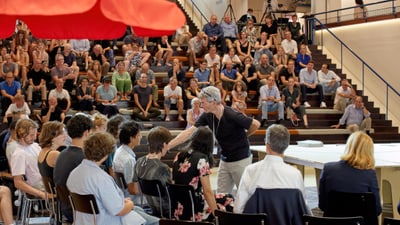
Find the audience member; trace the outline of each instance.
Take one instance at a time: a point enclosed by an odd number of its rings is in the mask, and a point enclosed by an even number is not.
[[[66,115],[62,108],[58,105],[58,101],[57,98],[53,97],[49,97],[48,102],[48,106],[44,108],[42,108],[41,113],[41,120],[42,124],[47,122],[57,120],[55,121],[63,122],[65,118]]]
[[[10,225],[14,224],[13,219],[13,213],[12,202],[11,193],[10,189],[6,186],[1,185],[0,188],[0,220],[2,220],[3,224],[8,225]]]
[[[71,48],[72,52],[77,56],[75,57],[80,57],[84,59],[85,63],[85,70],[87,70],[89,64],[88,61],[90,47],[90,43],[88,39],[70,39],[69,42],[70,46],[71,44]]]
[[[108,119],[107,117],[100,113],[95,113],[93,116],[93,124],[94,124],[92,132],[99,132],[106,131]]]
[[[279,124],[282,119],[283,121],[284,117],[284,106],[281,100],[279,88],[275,85],[275,79],[271,76],[270,75],[267,79],[267,84],[263,85],[260,89],[260,101],[259,106],[262,112],[262,121],[261,126],[264,126],[268,119],[268,112],[271,112],[278,111],[278,118],[277,123]]]
[[[302,118],[304,123],[305,128],[308,128],[308,119],[306,113],[305,106],[301,105],[300,96],[300,91],[299,89],[294,87],[295,83],[294,78],[290,77],[287,82],[287,86],[283,89],[282,96],[282,102],[284,102],[287,114],[288,119],[291,119],[293,124],[296,125],[297,121],[297,118]],[[296,115],[294,117],[290,117],[290,114]]]
[[[313,69],[314,67],[314,62],[315,61],[311,60],[307,63],[307,67],[301,70],[299,75],[300,79],[301,96],[301,100],[303,103],[305,107],[311,107],[311,106],[307,101],[307,93],[311,93],[318,92],[319,100],[321,109],[322,108],[326,108],[326,103],[324,102],[324,98],[322,85],[318,83],[318,81],[317,72]]]
[[[7,72],[5,76],[6,80],[1,82],[0,83],[0,90],[2,98],[1,99],[1,107],[2,105],[1,112],[1,116],[4,116],[8,108],[14,101],[14,99],[17,94],[21,94],[21,86],[20,82],[16,81],[14,76],[11,72]]]
[[[140,69],[136,71],[135,80],[139,80],[142,73],[148,74],[147,75],[147,83],[153,90],[153,106],[156,107],[160,107],[158,103],[157,104],[158,98],[158,86],[156,83],[156,79],[153,70],[151,70],[149,65],[148,63],[144,63]]]
[[[354,132],[360,130],[369,133],[371,129],[372,120],[370,116],[370,112],[368,110],[364,105],[363,100],[361,96],[356,96],[353,104],[348,105],[345,110],[344,113],[339,121],[339,123],[335,125],[330,126],[334,128],[338,128],[342,125],[347,125],[347,129],[351,132]]]
[[[61,147],[65,146],[67,135],[64,128],[64,124],[60,122],[56,121],[50,121],[43,124],[39,137],[39,143],[41,150],[38,156],[38,165],[39,171],[42,177],[47,177],[53,180],[53,172],[55,165],[57,159],[60,153],[58,149]],[[50,185],[45,183],[44,183],[44,185]]]
[[[86,112],[84,111],[86,111],[93,115],[93,113],[94,107],[93,109],[94,96],[94,92],[90,85],[89,84],[89,80],[87,76],[81,76],[80,80],[80,84],[77,89],[78,109],[80,111]]]
[[[165,121],[170,121],[170,110],[173,109],[178,110],[178,120],[180,121],[184,121],[184,118],[182,117],[183,109],[182,88],[177,85],[178,83],[176,78],[172,77],[171,77],[168,85],[164,87],[164,103],[165,117]]]
[[[252,48],[247,36],[246,32],[242,31],[241,30],[240,35],[238,40],[236,40],[235,46],[236,44],[237,53],[241,62],[246,57],[251,57],[252,59],[251,50]]]
[[[185,89],[184,104],[185,104],[184,106],[189,109],[190,108],[192,99],[193,99],[199,96],[201,90],[199,89],[197,80],[195,78],[191,78],[193,79],[190,79],[188,88]]]
[[[224,34],[222,28],[217,22],[217,16],[215,15],[211,15],[210,20],[208,23],[203,26],[203,31],[208,37],[208,46],[213,45],[220,48],[219,50],[223,53],[227,52],[226,51],[226,43],[224,38]]]
[[[246,100],[248,95],[247,91],[247,87],[243,80],[239,80],[235,82],[231,93],[232,95],[232,108],[236,110],[245,114],[245,111],[247,108]]]
[[[58,80],[64,81],[63,82],[64,88],[69,92],[71,92],[75,87],[76,74],[72,71],[70,67],[66,66],[66,64],[64,64],[64,56],[61,54],[57,54],[56,57],[56,62],[55,66],[51,69],[51,74],[52,80],[54,85],[56,85]]]
[[[296,41],[292,39],[292,35],[290,31],[287,31],[283,34],[285,35],[285,39],[281,42],[281,46],[284,48],[285,54],[287,54],[289,58],[290,59],[296,59],[298,51],[297,43]]]
[[[254,21],[252,19],[248,19],[246,24],[247,25],[243,27],[241,31],[246,33],[247,34],[247,38],[250,44],[251,48],[251,52],[254,53],[254,46],[257,39],[258,34],[258,30],[257,29],[254,25]]]
[[[227,95],[227,91],[223,88],[222,81],[217,81],[216,83],[215,81],[214,87],[216,87],[220,92],[221,101],[220,105],[221,104],[224,106],[226,106],[226,102],[229,102],[230,101],[230,97]]]
[[[186,82],[186,73],[184,69],[183,68],[182,64],[177,57],[173,61],[173,63],[172,68],[168,70],[168,76],[169,78],[174,77],[177,79],[179,86],[183,87],[185,82]]]
[[[364,5],[364,4],[363,0],[355,0],[355,3],[357,7],[355,8],[354,9],[354,14],[353,12],[354,18],[355,19],[363,19],[367,18],[368,14],[368,10],[367,9]]]
[[[39,61],[33,61],[33,65],[31,71],[30,69],[27,75],[28,79],[27,99],[29,107],[30,106],[32,106],[33,96],[34,93],[38,93],[38,91],[41,95],[42,104],[41,106],[42,108],[46,106],[47,96],[47,90],[46,83],[47,77],[46,73],[42,70],[42,63]]]
[[[27,103],[25,102],[24,97],[23,95],[17,94],[14,99],[14,103],[10,104],[6,112],[5,111],[5,115],[3,118],[3,123],[6,124],[10,121],[11,121],[15,118],[24,118],[28,119],[31,113],[31,111],[29,108]]]
[[[306,45],[302,44],[301,44],[300,48],[300,52],[297,54],[296,63],[296,71],[297,73],[302,69],[307,67],[308,62],[312,59],[311,55],[307,54],[307,49]]]
[[[116,40],[111,40],[113,41],[107,40],[94,40],[93,43],[95,45],[100,44],[103,50],[103,53],[107,60],[110,64],[111,69],[116,66],[114,55],[114,50],[118,50],[118,48],[116,45]]]
[[[200,64],[199,63],[197,59],[198,58],[203,58],[206,53],[207,53],[208,49],[208,37],[203,31],[199,31],[196,36],[190,39],[188,46],[188,51],[187,51],[189,59],[189,65],[190,67],[188,71],[193,73],[194,69],[194,65]]]
[[[193,126],[200,116],[204,113],[204,109],[202,108],[201,107],[201,102],[199,98],[196,97],[191,100],[191,108],[187,110],[186,121],[187,119],[187,125],[185,129],[188,129]]]
[[[299,87],[300,86],[298,73],[296,73],[295,68],[295,61],[292,59],[291,58],[288,62],[288,63],[287,67],[283,67],[280,74],[279,73],[280,79],[280,84],[286,86],[288,85],[288,81],[290,77],[293,77],[295,84],[295,85]]]
[[[67,44],[67,40],[59,39],[52,39],[50,42],[48,50],[49,60],[48,65],[49,67],[53,67],[55,64],[55,58],[57,54],[61,54],[64,50],[64,45]],[[71,47],[71,52],[72,50],[72,45]],[[74,55],[76,56],[75,52]],[[33,42],[32,44],[34,44]]]
[[[212,83],[216,82],[220,80],[220,76],[221,62],[220,57],[217,53],[217,49],[216,46],[210,46],[209,51],[204,57],[204,58],[207,62],[207,67],[209,67],[211,71],[211,79],[210,77]]]
[[[19,29],[16,33],[14,37],[12,38],[11,47],[11,52],[14,53],[16,52],[18,47],[20,46],[25,50],[27,51],[28,49],[29,44],[28,35],[27,31],[23,30],[24,29]],[[6,225],[8,225],[7,223]]]
[[[187,146],[184,151],[178,153],[175,158],[172,171],[173,179],[175,184],[189,185],[193,186],[195,192],[194,201],[195,202],[194,209],[196,218],[191,218],[192,216],[191,210],[183,208],[183,210],[179,210],[179,203],[172,202],[171,209],[176,219],[183,220],[189,220],[193,219],[197,221],[200,221],[210,213],[214,213],[217,208],[216,202],[210,181],[211,169],[213,166],[214,160],[212,155],[214,144],[214,137],[212,131],[207,127],[201,126],[191,135],[191,141]]]
[[[167,145],[168,149],[172,148],[188,140],[189,138],[198,127],[203,126],[209,126],[218,142],[218,146],[221,151],[217,182],[218,184],[217,192],[222,193],[232,193],[234,185],[239,186],[239,182],[245,167],[251,163],[251,154],[249,146],[248,136],[252,135],[260,126],[259,122],[232,109],[221,104],[221,95],[220,91],[217,87],[209,86],[210,87],[203,88],[200,97],[202,105],[205,111],[196,122],[194,126],[182,132]],[[232,139],[232,134],[236,138]]]
[[[56,87],[55,89],[51,90],[49,94],[49,98],[53,97],[56,98],[59,106],[63,111],[65,113],[67,113],[69,110],[71,106],[71,98],[69,94],[68,90],[64,89],[63,90],[64,82],[62,79],[58,79],[55,83]]]
[[[169,168],[166,164],[161,161],[161,159],[167,152],[170,149],[168,144],[172,138],[170,131],[166,128],[161,126],[157,126],[149,131],[147,138],[147,142],[149,143],[148,154],[138,159],[135,165],[132,182],[135,183],[139,183],[138,179],[153,180],[158,180],[164,185],[168,182],[172,182],[172,176]],[[160,208],[160,199],[157,197],[153,197],[145,195],[147,201],[152,210],[152,214],[157,216],[164,215],[169,215],[169,206],[167,196],[162,201],[162,214]]]
[[[242,80],[242,76],[239,71],[233,68],[233,63],[232,61],[228,61],[227,63],[226,61],[226,68],[222,70],[220,74],[220,78],[222,82],[224,89],[231,91],[235,83],[235,82],[240,81]]]
[[[135,118],[145,121],[149,120],[150,118],[154,118],[160,115],[161,113],[159,109],[160,108],[154,107],[152,105],[153,97],[152,95],[153,91],[151,85],[150,87],[147,81],[147,74],[143,73],[142,73],[139,80],[137,81],[137,85],[134,86],[133,91],[133,98],[135,105],[133,109],[133,114],[134,118]]]
[[[241,31],[242,29],[242,27],[246,24],[249,19],[251,19],[255,22],[253,23],[257,23],[257,19],[256,18],[253,14],[253,9],[251,8],[250,7],[247,11],[247,13],[241,16],[238,21],[238,24],[240,28]]]
[[[137,44],[130,45],[130,44],[126,47],[127,49],[124,56],[124,62],[126,70],[133,75],[137,70],[139,68],[144,64],[141,52],[139,52],[139,48]]]
[[[9,54],[5,54],[5,60],[4,62],[0,64],[1,68],[1,77],[6,78],[8,73],[10,73],[12,76],[13,74],[14,79],[19,79],[18,76],[19,72],[18,69],[18,65],[12,61],[11,55]]]
[[[106,132],[112,134],[114,138],[116,141],[115,150],[119,147],[120,146],[119,139],[119,128],[121,124],[127,120],[124,116],[123,116],[119,114],[112,116],[107,122],[106,128]],[[105,172],[107,172],[110,176],[114,176],[113,167],[112,169],[113,164],[113,160],[115,152],[116,151],[114,151],[108,155],[107,159],[103,162],[101,166]]]
[[[93,63],[90,64],[87,71],[87,75],[89,79],[89,84],[92,85],[92,91],[95,92],[97,87],[98,87],[101,85],[102,79],[105,77],[102,77],[102,69],[99,61],[98,60],[94,60]]]
[[[255,51],[254,56],[254,60],[255,64],[258,64],[261,57],[261,55],[265,54],[268,56],[269,60],[269,62],[273,62],[273,55],[271,51],[270,52],[270,48],[272,45],[272,38],[268,39],[267,38],[268,34],[266,32],[262,32],[259,39],[256,40],[254,47]]]
[[[192,38],[192,35],[189,30],[189,26],[186,24],[185,24],[176,30],[175,35],[175,41],[177,42],[177,46],[178,45],[176,50],[178,51],[182,51],[182,50],[181,46],[184,44],[188,44],[190,39]]]
[[[38,156],[41,149],[39,145],[35,141],[37,137],[37,129],[40,127],[33,120],[27,119],[20,119],[16,126],[16,134],[18,142],[18,145],[15,150],[11,157],[11,170],[14,182],[15,187],[23,192],[42,199],[46,199],[46,195],[44,191],[43,192],[44,188],[38,166]]]
[[[9,124],[8,130],[9,131],[5,130],[1,133],[6,132],[4,137],[3,142],[1,146],[1,149],[5,150],[6,156],[9,164],[8,167],[10,170],[11,166],[11,157],[15,150],[18,146],[19,145],[18,142],[16,134],[16,125],[18,121],[21,118],[16,118],[18,119],[13,120],[10,125]],[[7,141],[7,137],[8,135],[8,139]]]
[[[318,79],[323,88],[324,94],[334,94],[339,86],[341,78],[340,80],[340,78],[336,73],[331,70],[329,70],[329,68],[328,64],[322,64],[321,70],[318,71]]]
[[[339,86],[336,90],[336,92],[334,102],[334,109],[339,111],[344,112],[346,107],[353,102],[354,99],[356,95],[355,90],[352,88],[347,79],[343,79],[341,82],[341,86]]]
[[[170,62],[169,64],[173,51],[173,50],[168,41],[168,37],[167,35],[163,35],[158,41],[155,55],[157,62],[157,66],[161,66],[162,64],[162,60],[164,61],[164,65],[167,66],[171,66]]]
[[[224,17],[223,21],[221,21],[220,25],[222,29],[223,34],[225,39],[227,48],[230,49],[234,46],[232,45],[236,40],[238,36],[238,28],[235,22],[236,21],[232,21],[231,16],[227,14]]]
[[[371,192],[374,194],[376,202],[376,210],[377,216],[381,214],[382,210],[377,175],[375,170],[374,147],[373,139],[363,132],[355,132],[347,139],[344,155],[342,156],[340,161],[325,163],[319,180],[319,208],[324,211],[327,209],[329,192],[337,191],[342,192],[360,193]]]
[[[102,69],[102,77],[105,77],[110,69],[110,64],[104,54],[103,47],[102,49],[101,45],[98,44],[93,47],[92,51],[89,55],[88,60],[89,64],[93,63],[94,59],[95,60],[99,61]]]
[[[226,63],[229,61],[231,61],[233,64],[235,69],[237,69],[239,68],[241,64],[241,60],[240,59],[236,53],[235,48],[229,48],[228,53],[224,54],[223,58],[222,59],[222,68],[225,68]]]
[[[279,36],[278,33],[278,25],[276,21],[274,21],[271,15],[267,15],[265,18],[265,24],[262,24],[261,27],[260,34],[264,32],[266,32],[268,35],[267,39],[269,39],[272,37],[273,44],[277,50],[281,42],[280,34]]]
[[[195,70],[193,77],[198,81],[198,85],[202,88],[212,84],[213,81],[211,79],[211,72],[210,68],[207,67],[207,63],[204,59],[200,64],[200,66],[199,68]]]
[[[46,72],[49,72],[49,56],[47,52],[46,51],[47,46],[45,42],[47,41],[43,40],[38,40],[38,42],[37,47],[33,50],[31,55],[32,57],[32,61],[36,61],[35,60],[42,62],[43,66],[44,66],[43,70]]]
[[[301,33],[302,27],[301,29],[301,24],[298,22],[297,21],[298,18],[296,14],[292,15],[292,21],[288,23],[286,27],[288,32],[289,30],[291,34],[293,39],[298,43],[305,43],[305,35]]]
[[[305,189],[302,175],[298,169],[290,165],[285,163],[283,159],[285,151],[290,143],[290,134],[286,127],[282,125],[272,125],[267,130],[265,138],[266,150],[267,154],[263,160],[248,166],[245,169],[240,182],[236,196],[234,208],[234,212],[238,213],[242,213],[247,202],[256,190],[256,188],[270,189],[281,188],[287,188],[298,189],[302,192],[305,200]]]
[[[275,68],[270,65],[268,56],[266,54],[262,54],[260,60],[260,62],[257,66],[256,64],[256,69],[257,75],[259,80],[266,79],[269,77],[271,77],[275,80],[277,80],[277,77],[275,73]],[[275,82],[274,83],[275,85]]]
[[[125,67],[124,62],[120,61],[117,65],[117,70],[113,72],[112,79],[112,84],[117,90],[117,95],[121,96],[120,97],[120,100],[129,100],[127,95],[130,95],[132,91],[132,83],[130,75],[125,69]]]
[[[108,116],[108,119],[119,112],[118,108],[116,104],[118,100],[117,90],[116,89],[111,83],[111,77],[108,76],[103,79],[103,85],[99,86],[96,91],[96,110],[103,114]]]
[[[259,91],[258,88],[259,83],[258,76],[255,65],[252,62],[252,58],[250,57],[245,57],[244,60],[243,65],[241,69],[241,73],[243,77],[243,81],[244,81],[246,85],[248,90]]]
[[[75,55],[71,50],[71,45],[68,43],[67,42],[64,46],[64,49],[62,53],[64,57],[64,62],[67,66],[71,68],[71,72],[74,74],[75,78],[77,79],[79,75],[79,68],[77,64],[76,56]],[[75,84],[76,82],[76,80],[75,79]]]
[[[28,83],[27,82],[27,74],[29,63],[30,65],[29,58],[29,54],[24,50],[22,46],[18,46],[15,54],[12,54],[12,57],[14,61],[18,67],[18,74],[19,72],[18,78],[21,83],[22,87],[24,87],[25,88]]]
[[[107,175],[99,166],[114,149],[115,140],[110,134],[103,132],[90,135],[85,141],[83,146],[85,158],[82,161],[76,168],[72,170],[67,181],[67,186],[70,191],[71,192],[79,194],[92,194],[96,198],[96,202],[100,211],[96,219],[96,223],[101,224],[114,224],[118,225],[135,223],[142,224],[158,224],[158,219],[150,216],[146,216],[145,213],[134,208],[134,203],[129,199],[124,198],[123,192],[118,187],[112,177]],[[81,224],[88,224],[93,223],[93,216],[89,214],[78,212],[77,211],[74,223]],[[103,188],[96,188],[101,183]],[[129,213],[131,216],[126,217]]]

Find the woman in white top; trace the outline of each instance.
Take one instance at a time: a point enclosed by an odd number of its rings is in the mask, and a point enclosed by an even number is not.
[[[201,103],[200,99],[196,97],[192,99],[191,104],[191,109],[188,110],[186,119],[187,121],[187,125],[185,129],[187,129],[193,126],[199,117],[204,113],[204,109],[200,107]]]

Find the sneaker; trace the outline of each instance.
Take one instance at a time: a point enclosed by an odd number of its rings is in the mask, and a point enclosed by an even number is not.
[[[304,106],[307,108],[311,107],[311,105],[306,101],[305,103],[304,101]]]
[[[176,50],[178,51],[182,51],[182,48],[178,47],[177,48]]]
[[[113,46],[113,50],[118,50],[118,47],[117,46]]]
[[[147,47],[146,44],[143,48],[143,51],[147,51]]]
[[[192,68],[191,66],[188,71],[191,72],[195,71],[194,70],[193,66]]]
[[[322,101],[320,105],[320,108],[327,108],[326,103]]]
[[[227,95],[225,99],[226,102],[230,102],[230,95]]]
[[[165,121],[170,121],[170,118],[167,116],[165,119]]]

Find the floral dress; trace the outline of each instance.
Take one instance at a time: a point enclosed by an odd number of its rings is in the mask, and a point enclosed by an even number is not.
[[[182,152],[177,154],[174,160],[173,167],[173,179],[176,184],[188,184],[193,186],[195,191],[195,200],[194,198],[195,205],[195,209],[196,221],[206,220],[210,214],[210,210],[204,199],[202,185],[200,181],[200,177],[210,175],[211,173],[208,156],[200,152],[196,151],[190,151],[188,152]],[[228,211],[232,211],[233,201],[233,196],[229,194],[217,194],[216,197],[217,204],[220,209],[225,209]],[[191,220],[191,215],[190,210],[185,210],[182,205],[179,204],[171,206],[173,215],[176,219],[185,220]]]

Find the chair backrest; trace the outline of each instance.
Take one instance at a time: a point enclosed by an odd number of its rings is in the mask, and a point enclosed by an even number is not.
[[[376,203],[374,194],[370,192],[366,193],[358,193],[336,192],[329,192],[328,195],[327,206],[324,212],[324,216],[333,217],[339,217],[362,216],[364,219],[364,225],[378,225],[378,219],[376,209]]]
[[[164,217],[163,212],[163,198],[167,196],[167,194],[165,186],[158,180],[149,180],[138,178],[138,180],[142,194],[154,197],[158,197],[159,199],[159,208],[158,208],[161,215],[159,216]],[[170,215],[170,211],[169,209],[169,213]]]
[[[168,183],[167,182],[166,187],[167,189],[172,211],[178,207],[178,203],[182,205],[183,209],[182,215],[179,215],[179,219],[186,220],[190,220],[195,221],[195,213],[196,215],[195,206],[195,192],[193,186],[189,185],[185,185]]]
[[[250,198],[247,202],[244,209],[243,213],[266,213],[268,216],[267,220],[267,224],[280,225],[303,225],[303,218],[302,218],[304,214],[311,214],[308,209],[305,203],[302,192],[298,189],[267,189],[257,188],[254,194]]]
[[[64,204],[70,206],[70,202],[69,197],[70,193],[66,185],[58,185],[56,186],[57,198]]]
[[[396,219],[387,217],[385,217],[383,221],[383,225],[400,225],[400,219]]]
[[[237,213],[227,212],[219,210],[215,210],[216,225],[224,225],[241,224],[258,225],[262,225],[267,224],[267,218],[268,218],[267,214],[263,213]]]
[[[123,189],[123,190],[128,188],[128,186],[125,179],[124,174],[119,172],[114,172],[114,179],[117,185],[122,189]]]
[[[96,222],[96,215],[99,214],[99,210],[94,195],[90,194],[86,195],[82,195],[75,193],[71,192],[69,196],[71,206],[72,206],[74,217],[74,221],[76,221],[76,211],[78,211],[83,213],[92,214],[94,219],[94,224],[98,224]]]
[[[42,176],[42,179],[46,192],[51,194],[55,194],[57,193],[55,187],[53,180],[51,177]]]
[[[363,217],[359,216],[355,217],[318,217],[309,215],[305,215],[303,216],[304,224],[307,225],[362,225],[363,223]]]
[[[197,222],[181,220],[175,220],[162,218],[162,219],[159,220],[159,225],[214,225],[214,223],[208,222]]]

